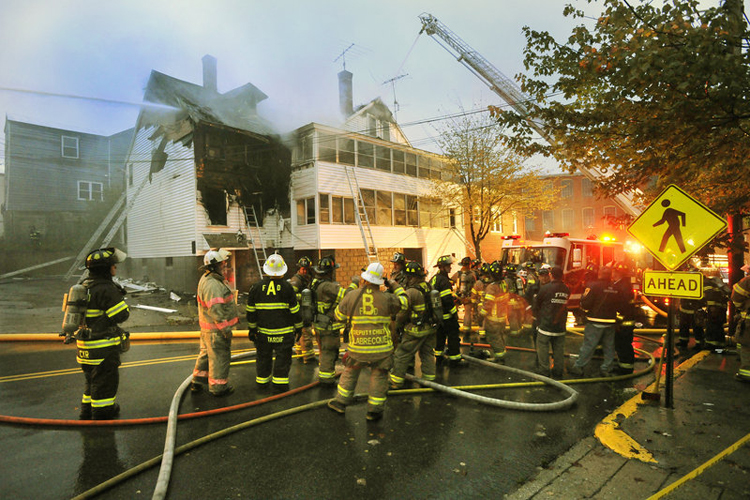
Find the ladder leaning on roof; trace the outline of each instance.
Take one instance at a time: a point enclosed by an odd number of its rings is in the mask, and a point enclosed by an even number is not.
[[[263,237],[261,229],[254,206],[252,205],[248,207],[245,205],[244,210],[246,225],[248,230],[249,238],[255,257],[261,279],[263,275],[262,268],[263,264],[267,258]],[[260,253],[258,250],[258,246],[256,242],[255,232],[258,236],[257,240],[260,244]]]
[[[126,218],[128,213],[132,208],[136,199],[145,185],[150,179],[146,176],[134,192],[129,202],[125,203],[127,196],[127,190],[124,191],[100,225],[92,235],[80,252],[75,258],[73,263],[64,276],[65,281],[70,279],[75,271],[80,267],[84,258],[88,253],[96,248],[102,248],[108,246]],[[119,215],[104,238],[98,246],[96,243],[119,211]]]
[[[359,227],[367,258],[369,263],[378,262],[378,254],[377,249],[372,232],[367,211],[362,198],[362,194],[357,180],[355,171],[353,167],[344,166],[345,171],[353,199],[356,206],[355,215],[356,220]]]

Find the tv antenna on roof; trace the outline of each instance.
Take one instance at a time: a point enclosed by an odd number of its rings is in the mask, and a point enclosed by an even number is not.
[[[332,62],[336,62],[340,59],[342,59],[343,66],[343,70],[346,70],[346,65],[345,54],[356,44],[352,43],[351,43],[349,47],[348,47],[339,54]]]
[[[409,75],[407,74],[402,74],[395,77],[387,80],[382,83],[382,85],[391,84],[393,95],[393,106],[394,116],[400,108],[396,97],[395,84],[396,81]]]

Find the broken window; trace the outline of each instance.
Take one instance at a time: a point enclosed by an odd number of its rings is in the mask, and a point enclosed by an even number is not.
[[[376,223],[375,192],[375,191],[366,189],[361,189],[362,200],[363,204],[364,204],[368,220],[371,225]]]
[[[394,215],[394,225],[399,226],[406,226],[406,195],[397,193],[394,193],[393,197]]]
[[[318,131],[318,157],[320,161],[336,163],[336,136],[332,134],[328,134]]]
[[[407,208],[407,225],[412,226],[419,226],[418,211],[418,200],[417,196],[408,195],[406,196]]]
[[[316,220],[315,215],[315,200],[314,196],[309,198],[303,199],[297,201],[297,225],[315,224]]]
[[[377,191],[377,225],[385,226],[389,226],[393,224],[392,220],[393,214],[393,208],[392,193],[390,192]]]
[[[331,222],[335,224],[344,224],[344,215],[343,198],[334,196],[331,196],[331,216],[332,214]]]
[[[226,193],[223,189],[205,188],[202,193],[202,202],[206,211],[209,221],[209,225],[216,226],[227,226],[227,198]]]

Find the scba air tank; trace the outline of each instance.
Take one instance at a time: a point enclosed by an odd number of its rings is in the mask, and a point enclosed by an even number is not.
[[[429,298],[433,316],[434,320],[439,323],[442,323],[443,317],[443,310],[441,297],[439,291],[435,289],[432,289],[429,294]]]
[[[86,313],[88,304],[88,291],[86,287],[80,284],[75,284],[70,288],[66,297],[64,317],[62,327],[63,334],[69,336],[75,333],[84,323]]]
[[[313,319],[314,314],[313,307],[313,293],[311,289],[305,288],[300,293],[301,296],[300,301],[300,313],[302,318],[304,322],[309,324]]]

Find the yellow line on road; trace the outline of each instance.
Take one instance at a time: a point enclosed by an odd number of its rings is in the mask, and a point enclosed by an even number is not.
[[[621,429],[619,422],[632,416],[637,410],[639,405],[645,403],[640,393],[619,407],[606,417],[598,424],[595,430],[595,435],[604,446],[609,448],[625,458],[634,458],[647,463],[658,463],[651,453]],[[702,351],[675,368],[674,376],[677,377],[709,355],[711,351]],[[643,392],[654,392],[656,388],[654,382]]]

